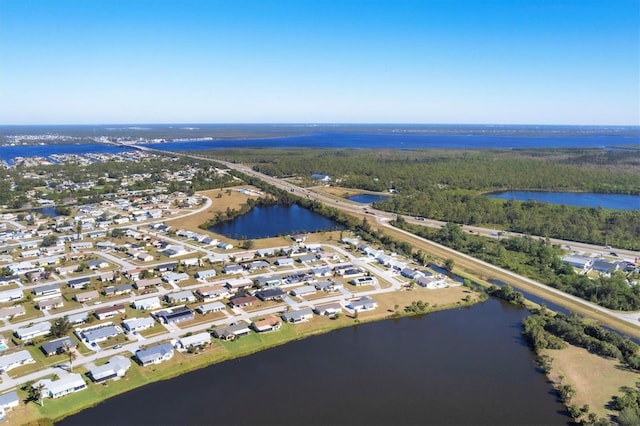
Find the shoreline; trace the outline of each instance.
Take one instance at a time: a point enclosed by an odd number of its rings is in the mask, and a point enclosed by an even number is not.
[[[391,313],[389,309],[370,313],[359,318],[344,315],[336,320],[327,319],[321,324],[315,324],[315,327],[287,337],[277,338],[282,330],[263,335],[255,335],[271,341],[265,344],[251,343],[245,347],[237,348],[235,353],[228,350],[251,338],[246,336],[235,341],[225,342],[216,339],[201,353],[196,354],[176,353],[171,361],[143,368],[135,363],[123,379],[100,384],[90,383],[84,392],[73,393],[58,399],[45,400],[43,408],[34,402],[28,402],[15,409],[10,416],[17,417],[21,425],[33,424],[38,421],[42,424],[52,424],[65,418],[97,405],[106,400],[149,384],[171,379],[219,363],[249,356],[258,352],[284,345],[291,342],[366,323],[430,314],[441,311],[471,306],[486,301],[487,297],[482,293],[468,289],[464,289],[477,297],[465,301],[461,298],[455,302],[444,305],[435,304],[423,312],[415,313],[403,309]],[[26,398],[26,392],[18,388],[18,394],[23,402]],[[414,295],[424,295],[427,290],[410,290]],[[153,373],[152,378],[144,377],[143,373]],[[294,330],[299,324],[286,324]],[[80,368],[76,371],[84,374],[86,369]],[[381,298],[395,294],[385,293]],[[90,390],[94,390],[90,395],[84,395]],[[136,374],[132,374],[132,369],[136,369]],[[419,296],[412,299],[420,300]],[[305,324],[312,325],[313,321]]]

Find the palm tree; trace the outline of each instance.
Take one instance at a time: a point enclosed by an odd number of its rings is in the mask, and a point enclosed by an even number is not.
[[[41,383],[36,386],[31,386],[30,391],[30,399],[35,400],[33,401],[38,401],[41,406],[43,406],[44,393],[45,385]]]
[[[68,342],[64,343],[63,351],[68,355],[69,361],[69,371],[73,373],[73,368],[72,363],[77,357],[77,355],[75,351]]]

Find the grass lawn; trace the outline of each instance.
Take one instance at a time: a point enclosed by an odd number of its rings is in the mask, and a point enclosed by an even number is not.
[[[603,357],[590,353],[585,349],[571,345],[564,349],[558,350],[544,350],[542,353],[553,358],[551,370],[549,377],[556,387],[560,382],[560,376],[564,376],[563,383],[572,385],[576,390],[576,394],[570,403],[581,407],[585,404],[589,405],[591,411],[597,413],[600,418],[615,413],[606,409],[606,405],[614,395],[623,395],[619,387],[624,386],[634,387],[639,378],[638,373],[624,369],[617,360]]]
[[[146,338],[147,338],[168,332],[166,328],[161,324],[157,322],[153,325],[153,326],[147,329],[143,330],[140,331],[139,334]]]

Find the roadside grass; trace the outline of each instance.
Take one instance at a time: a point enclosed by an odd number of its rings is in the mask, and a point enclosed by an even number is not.
[[[550,375],[548,375],[555,388],[561,383],[560,377],[564,376],[562,383],[572,385],[576,390],[576,394],[569,403],[581,407],[585,404],[589,405],[591,411],[597,413],[599,417],[606,417],[615,413],[605,408],[614,395],[622,395],[621,386],[634,387],[639,378],[638,373],[625,369],[617,359],[606,358],[590,353],[584,348],[569,345],[565,348],[558,350],[545,350],[541,353],[553,358]]]
[[[166,333],[168,332],[166,328],[161,324],[157,322],[155,322],[153,326],[144,330],[139,331],[138,333],[142,336],[146,338],[152,337],[161,334]]]

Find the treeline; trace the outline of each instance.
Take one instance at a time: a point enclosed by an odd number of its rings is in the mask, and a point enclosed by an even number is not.
[[[567,316],[561,313],[552,315],[544,310],[523,319],[523,335],[536,352],[548,348],[557,349],[563,347],[563,341],[586,349],[590,352],[598,355],[617,359],[629,368],[640,371],[640,356],[638,352],[638,345],[614,332],[605,329],[598,325],[591,324],[584,321],[577,315]]]
[[[501,287],[496,285],[492,285],[486,290],[488,294],[497,297],[516,305],[523,306],[525,305],[526,301],[523,294],[514,290],[510,285],[505,285]]]
[[[374,205],[378,208],[393,212],[464,224],[496,227],[516,232],[604,245],[608,244],[627,249],[640,250],[640,211],[616,211],[599,208],[583,208],[535,202],[504,201],[490,198],[483,193],[505,190],[579,191],[633,194],[640,194],[640,151],[570,150],[457,151],[453,150],[342,150],[273,149],[217,152],[228,160],[252,163],[255,170],[277,177],[294,177],[311,185],[310,173],[328,173],[340,186],[377,191],[397,190],[397,195]]]
[[[529,237],[517,237],[496,239],[467,234],[462,229],[460,225],[448,223],[439,230],[410,224],[402,220],[396,220],[391,224],[420,236],[488,262],[505,269],[510,270],[589,301],[614,310],[633,311],[640,309],[640,285],[628,285],[627,278],[624,272],[616,272],[611,277],[601,276],[593,278],[576,273],[572,267],[562,262],[563,252],[559,246],[553,245],[545,239],[536,239]],[[638,279],[637,275],[629,278]]]
[[[633,250],[640,250],[640,210],[611,210],[600,208],[586,208],[530,201],[496,200],[480,194],[474,194],[467,191],[444,190],[437,188],[429,188],[422,190],[410,190],[376,203],[375,207],[386,211],[469,225],[485,226],[505,229],[514,232],[602,245],[608,244]]]

